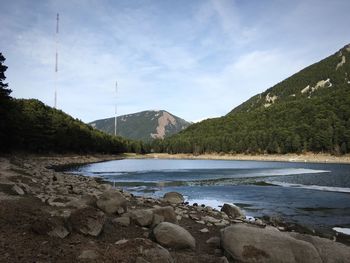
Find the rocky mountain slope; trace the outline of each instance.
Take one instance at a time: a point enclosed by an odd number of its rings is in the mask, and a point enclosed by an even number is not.
[[[334,54],[321,61],[306,68],[263,92],[258,94],[234,109],[224,117],[208,120],[193,125],[179,134],[168,139],[156,150],[172,152],[185,152],[200,153],[209,152],[282,153],[307,151],[320,152],[327,152],[341,154],[350,152],[350,45],[347,45]]]
[[[117,134],[127,138],[148,141],[152,139],[162,139],[168,136],[175,134],[184,129],[188,127],[191,123],[184,120],[163,110],[157,111],[144,111],[132,114],[125,115],[117,117]],[[112,116],[112,118],[103,119],[94,121],[89,123],[92,127],[110,134],[114,134],[115,124],[115,120]]]

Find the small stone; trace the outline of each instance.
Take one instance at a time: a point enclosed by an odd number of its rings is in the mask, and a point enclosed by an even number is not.
[[[140,257],[137,257],[136,262],[134,263],[150,263],[150,262]]]
[[[130,225],[130,217],[126,216],[121,216],[123,217],[119,217],[112,220],[113,223],[118,224],[124,226],[125,226],[125,227]]]
[[[229,263],[228,259],[224,256],[222,257],[218,260],[218,263]]]
[[[62,239],[69,235],[71,233],[63,226],[59,226],[59,225],[55,227],[52,231],[48,232],[48,235],[61,238]]]
[[[128,240],[126,239],[123,239],[116,241],[115,244],[118,245],[124,244],[128,242]]]
[[[98,254],[93,250],[86,250],[82,251],[82,252],[79,257],[79,259],[96,259],[98,258]]]
[[[198,231],[202,232],[200,233],[208,233],[209,232],[208,228],[204,228]]]
[[[211,246],[216,248],[220,248],[221,245],[219,244],[221,244],[220,237],[214,236],[216,237],[212,237],[207,240],[206,243]]]
[[[223,253],[222,249],[218,248],[217,247],[214,251],[214,254],[217,255],[222,255]]]
[[[13,191],[18,195],[24,195],[25,194],[22,188],[15,184],[12,188]]]

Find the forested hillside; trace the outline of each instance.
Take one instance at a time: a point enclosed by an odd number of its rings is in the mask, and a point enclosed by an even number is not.
[[[143,146],[141,142],[128,140],[121,137],[115,137],[94,129],[90,126],[70,116],[59,110],[52,108],[37,100],[31,99],[14,99],[10,97],[11,91],[5,81],[5,72],[7,68],[4,64],[5,59],[0,52],[0,152],[18,151],[35,152],[75,152],[79,153],[86,152],[119,153],[128,151],[133,152],[143,152]]]
[[[182,132],[162,142],[157,140],[153,146],[156,151],[165,151],[174,153],[185,152],[193,153],[216,152],[251,153],[283,153],[308,151],[341,154],[350,152],[350,44],[333,55],[306,68],[262,93],[253,97],[236,108],[224,117],[207,120],[191,126]]]
[[[137,140],[142,140],[146,142],[156,138],[162,139],[175,134],[188,127],[191,123],[188,122],[164,110],[149,110],[126,115],[119,116],[117,119],[117,134],[126,138]],[[105,119],[101,119],[90,123],[92,127],[110,134],[114,134],[115,130],[115,118],[109,118]]]

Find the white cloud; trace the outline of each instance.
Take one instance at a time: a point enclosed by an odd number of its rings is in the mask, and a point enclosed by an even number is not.
[[[58,81],[59,107],[75,117],[89,121],[114,115],[115,81],[119,82],[118,101],[120,115],[153,108],[165,109],[187,120],[194,120],[223,115],[251,96],[261,92],[311,63],[336,51],[348,37],[346,25],[350,23],[350,18],[343,13],[350,4],[346,1],[338,1],[334,4],[317,5],[309,12],[315,3],[309,1],[285,2],[265,2],[262,9],[252,9],[254,5],[247,2],[225,0],[221,1],[211,0],[186,3],[181,12],[176,9],[181,4],[173,1],[128,2],[86,1],[49,1],[45,3],[33,2],[31,8],[22,1],[14,0],[7,12],[0,17],[0,23],[5,26],[0,30],[0,43],[3,47],[9,68],[7,76],[15,97],[35,97],[51,105],[53,101],[55,44],[54,40],[55,14],[60,11],[61,17],[59,56],[59,77]],[[323,19],[329,11],[334,19]]]

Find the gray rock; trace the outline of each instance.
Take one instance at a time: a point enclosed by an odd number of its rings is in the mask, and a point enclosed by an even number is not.
[[[101,209],[103,211],[108,214],[112,214],[117,212],[119,208],[123,208],[123,212],[127,211],[127,201],[124,197],[123,194],[118,191],[114,190],[108,190],[101,195],[97,201],[97,207]]]
[[[73,212],[70,217],[70,221],[74,229],[81,233],[86,235],[97,236],[101,233],[106,219],[104,214],[103,212],[92,207],[87,207],[85,208],[79,209]]]
[[[228,259],[224,256],[222,257],[220,257],[217,262],[220,263],[229,263]]]
[[[172,223],[177,224],[178,222],[175,212],[173,207],[169,206],[167,206],[165,207],[154,208],[153,210],[153,212],[155,215],[162,216],[160,217],[164,219],[161,222],[163,221]],[[156,225],[155,223],[154,225]]]
[[[96,259],[98,258],[98,254],[93,250],[84,250],[79,256],[78,258],[81,259]]]
[[[164,200],[172,204],[180,204],[184,202],[184,198],[180,193],[174,192],[169,192],[165,194],[163,198],[164,198]]]
[[[116,241],[115,244],[118,245],[124,244],[128,242],[128,240],[126,239],[123,239]]]
[[[48,231],[48,235],[55,237],[58,237],[62,239],[69,235],[70,233],[64,226],[60,225],[59,225],[55,227],[49,232]]]
[[[235,260],[242,262],[261,262],[278,263],[282,262],[295,263],[299,262],[312,263],[321,263],[322,261],[316,249],[310,243],[293,238],[287,234],[272,228],[261,228],[251,225],[237,224],[224,228],[221,232],[221,244],[224,250]]]
[[[154,228],[153,233],[157,242],[165,247],[181,249],[184,248],[189,248],[194,250],[196,245],[195,239],[193,237],[187,230],[175,224],[167,222],[163,222],[158,225],[158,226]]]
[[[143,251],[144,258],[150,262],[155,263],[170,263],[174,262],[174,261],[168,250],[159,245],[157,245],[153,248],[147,249]]]
[[[222,212],[224,212],[230,217],[234,219],[236,218],[245,217],[244,213],[243,212],[240,208],[234,205],[228,204],[225,203],[221,209]]]
[[[64,218],[58,217],[54,217],[56,216],[52,217],[49,217],[37,218],[33,224],[31,225],[31,229],[36,233],[42,235],[48,235],[54,237],[64,238],[69,235],[69,232],[66,227]]]
[[[24,195],[25,194],[22,188],[15,184],[15,186],[14,184],[12,188],[11,188],[14,192],[15,193],[18,195]]]
[[[119,217],[112,220],[113,223],[118,224],[124,226],[125,226],[125,227],[130,225],[130,217],[128,216],[121,216],[123,217]]]
[[[71,202],[66,203],[66,206],[69,206],[77,208],[83,208],[89,206],[94,206],[96,204],[97,198],[95,196],[86,194],[87,195],[83,195],[81,198],[74,200],[69,201]]]
[[[209,232],[208,228],[204,228],[198,231],[202,232],[200,233],[208,233]]]
[[[130,212],[130,216],[131,218],[137,225],[142,226],[149,226],[152,224],[153,220],[153,211],[150,209],[141,209],[139,210],[135,210]]]
[[[127,251],[131,256],[128,261],[132,262],[136,262],[143,263],[147,262],[154,263],[174,263],[173,259],[169,252],[164,248],[156,243],[148,239],[142,238],[134,238],[136,239],[125,240],[121,240],[116,243],[118,245],[114,248],[111,248],[112,250],[115,249],[115,253],[120,255],[123,251]],[[135,259],[132,258],[132,255],[137,255],[137,258]],[[117,259],[116,262],[120,262]]]
[[[220,248],[221,246],[221,244],[220,237],[214,236],[216,237],[212,237],[207,240],[206,243],[215,248]]]
[[[317,250],[321,258],[324,263],[344,263],[349,262],[350,258],[350,247],[340,243],[327,239],[309,235],[305,235],[297,233],[289,233],[291,236],[299,240],[302,240],[312,244]]]

